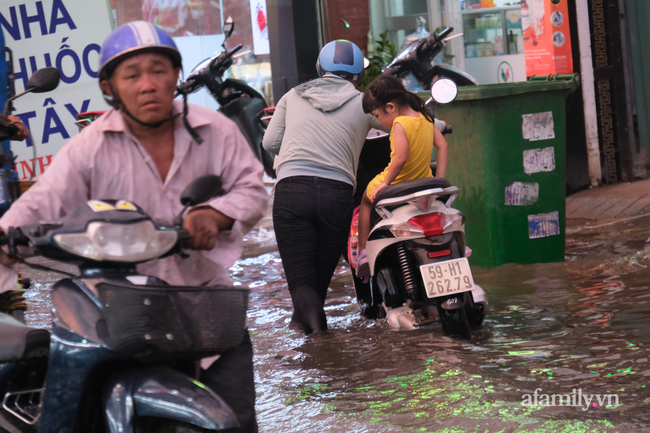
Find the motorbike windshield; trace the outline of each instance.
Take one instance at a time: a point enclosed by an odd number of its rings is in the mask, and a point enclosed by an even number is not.
[[[401,51],[398,54],[392,62],[388,65],[389,67],[395,63],[396,62],[405,58],[415,51],[420,41],[418,40],[419,41],[415,41],[406,47]]]
[[[188,77],[188,78],[198,73],[203,69],[207,68],[209,64],[212,60],[215,57],[210,57],[202,61],[193,68]]]

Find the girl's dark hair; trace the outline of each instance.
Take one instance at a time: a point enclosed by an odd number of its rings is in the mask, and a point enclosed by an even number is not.
[[[433,123],[433,116],[422,99],[415,94],[405,89],[400,79],[392,75],[386,74],[382,74],[372,81],[369,87],[365,90],[363,98],[362,106],[365,113],[369,113],[376,109],[385,110],[385,105],[391,102],[395,104],[399,107],[409,106],[414,110],[421,113],[428,121]]]

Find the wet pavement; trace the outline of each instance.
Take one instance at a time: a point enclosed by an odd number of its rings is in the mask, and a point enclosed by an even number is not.
[[[566,258],[564,263],[529,265],[506,265],[490,270],[473,268],[474,280],[488,292],[490,307],[486,321],[470,341],[456,341],[444,336],[439,325],[415,331],[392,331],[383,324],[363,320],[358,313],[349,268],[342,262],[334,275],[326,306],[330,331],[326,336],[306,337],[288,329],[292,308],[274,238],[271,219],[267,215],[246,238],[246,254],[231,270],[235,283],[251,286],[249,324],[255,348],[258,418],[261,432],[543,432],[650,431],[650,386],[646,387],[650,373],[650,242],[650,216],[594,229],[576,226],[568,228]],[[28,294],[30,309],[26,319],[34,326],[48,326],[48,288],[59,276],[25,269],[25,276],[35,277],[35,289]]]

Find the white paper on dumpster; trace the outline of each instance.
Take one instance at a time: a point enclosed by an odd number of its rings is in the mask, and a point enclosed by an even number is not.
[[[532,239],[558,235],[560,234],[559,211],[549,213],[533,215],[528,215],[529,234],[529,238]]]
[[[546,140],[555,138],[553,115],[551,111],[545,112],[521,115],[523,119],[522,126],[523,138],[532,141]]]
[[[542,172],[550,172],[555,170],[554,147],[548,147],[546,148],[525,150],[523,153],[523,158],[524,172],[527,174]]]
[[[539,195],[539,183],[530,183],[514,182],[513,184],[506,187],[505,192],[505,205],[514,206],[528,206],[537,202]]]

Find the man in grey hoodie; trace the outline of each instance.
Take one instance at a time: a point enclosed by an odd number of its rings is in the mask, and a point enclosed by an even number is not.
[[[363,94],[356,87],[363,77],[364,59],[361,50],[352,42],[340,40],[328,43],[321,51],[317,64],[320,78],[302,84],[289,91],[279,102],[264,137],[263,146],[270,153],[278,155],[276,163],[277,179],[273,209],[274,229],[294,308],[291,326],[308,334],[327,330],[324,303],[331,278],[347,242],[353,211],[352,199],[356,183],[357,166],[366,135],[372,127],[387,131],[372,115],[364,113],[362,107]]]

